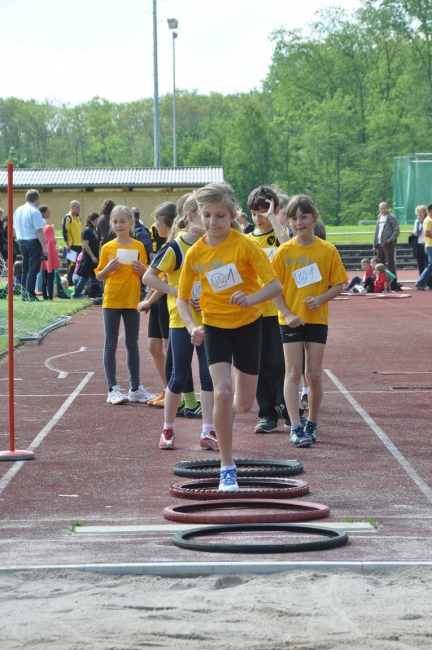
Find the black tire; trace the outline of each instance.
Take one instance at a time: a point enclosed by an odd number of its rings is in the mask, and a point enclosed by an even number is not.
[[[214,526],[177,532],[174,536],[173,542],[176,546],[190,550],[223,553],[287,553],[325,550],[345,545],[348,541],[348,536],[345,532],[332,529],[306,525],[284,524],[240,524],[238,525]],[[234,532],[248,532],[281,531],[297,533],[304,533],[305,529],[311,535],[321,535],[327,538],[323,540],[290,544],[233,544],[193,542],[190,538]]]
[[[235,459],[234,461],[237,467],[237,473],[238,477],[279,477],[296,475],[303,472],[303,465],[299,462],[295,460],[286,460],[248,459]],[[180,462],[173,466],[173,473],[178,476],[193,478],[219,478],[220,459],[218,460],[208,460],[186,461]],[[242,467],[258,467],[262,469],[238,469]]]
[[[294,498],[308,494],[310,490],[309,485],[306,481],[297,480],[285,478],[238,478],[237,481],[241,490],[235,494],[235,499],[244,498],[270,498],[287,499]],[[233,492],[220,492],[218,489],[219,483],[219,479],[199,479],[201,480],[180,482],[171,484],[170,489],[170,494],[175,497],[182,499],[205,500],[212,500],[229,499],[233,498]]]

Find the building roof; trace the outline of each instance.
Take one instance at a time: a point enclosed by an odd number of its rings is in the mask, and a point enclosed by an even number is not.
[[[43,169],[29,168],[25,169],[15,168],[13,180],[15,189],[48,188],[109,187],[199,187],[209,183],[223,182],[223,167],[188,167],[166,168],[66,168]],[[7,188],[7,169],[0,169],[0,188]]]

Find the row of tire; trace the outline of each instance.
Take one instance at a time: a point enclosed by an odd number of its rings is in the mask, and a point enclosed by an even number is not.
[[[288,522],[303,522],[329,517],[330,508],[323,504],[295,500],[294,498],[308,494],[310,489],[307,481],[288,478],[303,472],[303,466],[299,461],[289,460],[235,459],[240,492],[218,492],[220,461],[214,460],[184,461],[173,466],[174,475],[195,480],[172,483],[169,493],[176,498],[192,500],[187,503],[169,506],[163,510],[163,515],[167,520],[190,524],[223,524],[175,533],[173,541],[175,545],[186,549],[219,552],[243,552],[247,553],[292,552],[328,549],[346,544],[348,540],[347,533],[325,527],[293,525]],[[267,531],[305,534],[323,537],[325,539],[303,542],[266,544],[256,543],[250,544],[196,542],[194,537],[225,536],[232,534],[252,531],[263,533]],[[255,510],[251,513],[226,512],[233,509]]]

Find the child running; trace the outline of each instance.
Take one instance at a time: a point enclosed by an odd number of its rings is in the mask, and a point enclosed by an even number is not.
[[[288,206],[287,214],[294,236],[290,241],[280,246],[274,256],[273,267],[282,285],[282,296],[275,297],[274,301],[279,310],[279,320],[284,350],[286,370],[285,381],[285,401],[291,421],[290,443],[297,447],[309,447],[317,440],[318,414],[322,399],[322,363],[328,331],[328,302],[340,294],[348,277],[337,250],[332,244],[317,237],[314,233],[314,225],[318,219],[318,212],[312,199],[305,195],[299,195],[292,198]],[[304,347],[306,355],[306,364],[305,373],[309,387],[309,417],[304,427],[300,422],[298,406],[298,388],[302,373]]]
[[[143,244],[131,237],[134,217],[127,206],[116,206],[111,212],[110,225],[116,237],[102,247],[98,265],[95,271],[98,281],[105,281],[105,288],[102,306],[105,334],[103,362],[109,390],[107,403],[115,405],[122,404],[128,401],[146,403],[151,396],[140,383],[140,361],[138,345],[140,318],[137,308],[140,299],[141,277],[146,269],[147,256]],[[128,395],[122,393],[116,377],[116,352],[121,318],[123,322],[130,387]]]
[[[145,273],[144,282],[157,291],[168,295],[169,323],[169,343],[172,356],[172,370],[165,394],[164,415],[165,421],[159,444],[160,449],[173,449],[175,436],[175,419],[181,396],[190,375],[194,346],[191,342],[191,338],[178,313],[176,302],[178,282],[186,253],[190,248],[204,233],[196,200],[191,195],[184,204],[185,217],[177,217],[171,230],[168,243],[163,247],[152,261],[151,267]],[[200,448],[219,450],[213,424],[213,387],[203,346],[198,346],[196,350],[199,363],[201,386],[201,404],[204,423],[200,441]],[[202,325],[199,302],[200,286],[196,283],[193,299],[191,315],[196,326]],[[168,283],[164,282],[159,276],[161,272],[165,273]],[[139,303],[138,310],[139,312],[145,303]]]
[[[177,302],[179,314],[191,337],[192,344],[199,346],[204,342],[207,359],[213,383],[215,404],[213,418],[221,455],[221,465],[219,491],[238,491],[237,476],[232,449],[233,413],[251,411],[255,398],[261,353],[262,311],[260,304],[280,294],[281,286],[267,257],[253,241],[235,229],[237,208],[234,192],[228,184],[210,184],[196,191],[195,196],[201,212],[201,217],[206,233],[187,253],[180,277]],[[193,317],[190,302],[195,281],[200,281],[202,289],[201,302],[204,326],[197,325]],[[233,364],[235,375],[235,392],[233,394],[231,372]],[[257,279],[263,282],[262,288]]]

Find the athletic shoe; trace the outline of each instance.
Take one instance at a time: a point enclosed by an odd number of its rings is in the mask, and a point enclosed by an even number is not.
[[[431,288],[427,286],[423,286],[416,284],[415,285],[415,289],[419,290],[430,291],[431,289]]]
[[[290,437],[290,444],[296,447],[310,447],[312,443],[312,439],[305,433],[303,428],[301,425],[297,425],[294,430],[291,430]]]
[[[254,432],[262,434],[263,433],[269,433],[277,431],[277,422],[268,418],[261,418],[255,427]]]
[[[185,401],[183,400],[181,400],[179,404],[179,406],[176,413],[176,417],[184,417],[185,405]]]
[[[192,409],[187,409],[189,408],[185,407],[184,412],[184,417],[192,419],[193,418],[198,419],[202,419],[202,410],[201,403],[202,402],[198,401],[196,406]]]
[[[148,400],[147,404],[151,406],[156,406],[154,407],[162,408],[164,407],[165,399],[165,395],[166,391],[164,390],[157,396],[153,396]]]
[[[300,403],[302,408],[307,410],[309,406],[308,403],[308,394],[304,394],[301,396]]]
[[[277,412],[278,416],[282,418],[283,417],[283,413],[285,408],[285,404],[275,405],[275,411]]]
[[[305,425],[304,426],[304,433],[311,438],[313,444],[316,442],[318,429],[318,424],[314,422],[307,420]]]
[[[239,487],[237,483],[237,471],[235,467],[225,467],[220,469],[220,481],[218,489],[220,491],[239,491]]]
[[[205,431],[201,434],[200,443],[200,448],[205,449],[209,449],[219,451],[219,446],[214,429],[209,431]]]
[[[174,429],[170,428],[165,428],[162,433],[161,436],[159,444],[160,449],[173,449],[174,447],[174,442],[175,434]]]
[[[112,387],[112,390],[108,392],[107,403],[110,404],[117,405],[127,403],[129,400],[128,396],[122,394],[120,387],[117,385]]]
[[[153,399],[156,397],[150,393],[141,385],[134,391],[129,389],[128,398],[130,402],[138,402],[144,404],[148,403],[148,401]]]

